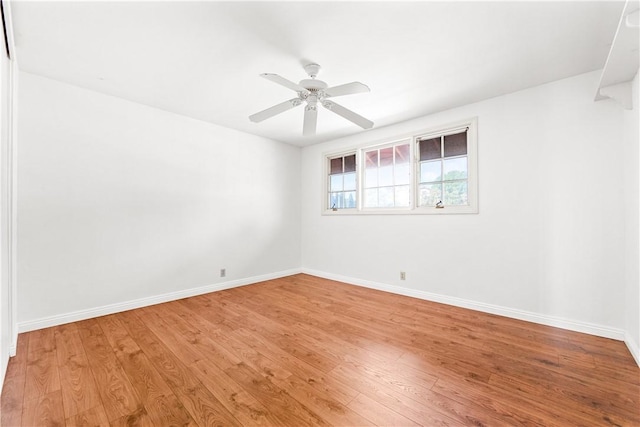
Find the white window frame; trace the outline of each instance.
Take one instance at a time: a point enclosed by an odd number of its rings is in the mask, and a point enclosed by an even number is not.
[[[384,211],[393,211],[397,210],[406,211],[414,206],[414,199],[413,195],[415,190],[415,183],[413,179],[409,179],[409,191],[412,196],[408,207],[402,207],[398,206],[390,207],[364,207],[364,200],[366,164],[363,156],[366,151],[376,150],[407,144],[409,145],[410,152],[409,156],[411,173],[413,178],[413,167],[412,163],[414,146],[413,141],[409,138],[404,138],[380,144],[363,146],[356,151],[356,171],[358,173],[357,194],[359,195],[358,210],[363,211],[373,211],[377,212]],[[357,167],[359,163],[361,166],[360,171]],[[358,163],[358,158],[361,161]],[[391,187],[396,187],[395,184]]]
[[[361,178],[359,172],[360,167],[360,162],[358,150],[351,149],[346,151],[334,152],[324,156],[324,174],[323,193],[324,199],[323,204],[324,208],[332,212],[345,211],[355,211],[360,209],[360,182]],[[356,208],[340,208],[333,209],[329,204],[329,200],[328,196],[330,192],[329,190],[330,170],[330,160],[336,158],[345,157],[351,155],[355,155],[355,163],[356,171],[355,169],[356,183]]]
[[[436,215],[459,214],[475,214],[479,213],[478,200],[478,148],[477,117],[434,127],[370,143],[363,144],[351,149],[323,153],[322,158],[324,165],[323,169],[321,215]],[[451,205],[440,208],[429,206],[418,207],[419,170],[418,147],[418,140],[426,138],[458,133],[467,128],[467,177],[467,191],[468,205],[456,206]],[[363,159],[365,151],[382,148],[402,143],[404,141],[410,141],[411,172],[412,176],[410,181],[411,201],[409,207],[372,208],[364,208],[364,164]],[[328,205],[328,191],[329,159],[355,153],[356,153],[356,208],[332,210]]]

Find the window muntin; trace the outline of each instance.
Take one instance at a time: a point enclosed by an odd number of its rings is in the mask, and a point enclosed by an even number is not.
[[[363,150],[364,163],[363,184],[363,208],[382,208],[409,207],[411,203],[411,168],[410,141],[404,141],[390,146],[370,148]]]
[[[435,207],[440,204],[446,206],[465,206],[469,205],[468,188],[468,129],[456,133],[424,138],[418,137],[417,140],[419,157],[418,162],[418,207]]]
[[[328,193],[328,205],[330,209],[354,209],[357,205],[357,183],[356,160],[356,153],[329,158]]]

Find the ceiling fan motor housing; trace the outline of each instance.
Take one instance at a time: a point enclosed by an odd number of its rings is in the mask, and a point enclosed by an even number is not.
[[[326,89],[328,86],[324,81],[313,79],[304,79],[299,82],[299,85],[310,91],[314,92]]]

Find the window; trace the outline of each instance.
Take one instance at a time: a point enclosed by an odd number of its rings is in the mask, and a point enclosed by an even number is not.
[[[419,149],[418,206],[456,206],[468,204],[468,168],[467,145],[467,130],[460,132],[436,137],[418,138],[417,142]]]
[[[330,158],[329,159],[328,205],[329,209],[349,209],[356,208],[356,188],[356,183],[357,179],[356,172],[356,154],[348,155]]]
[[[423,132],[418,132],[398,138],[364,146],[346,153],[326,155],[326,176],[325,199],[323,213],[330,214],[422,214],[478,213],[477,190],[477,118]]]
[[[405,142],[382,148],[369,149],[364,151],[364,208],[376,208],[409,207],[411,198],[410,191],[411,176],[410,149],[410,142]]]

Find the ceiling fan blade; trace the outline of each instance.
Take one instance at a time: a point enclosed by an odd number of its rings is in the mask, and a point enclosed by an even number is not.
[[[371,121],[344,107],[331,101],[324,101],[322,104],[324,107],[348,120],[361,127],[365,129],[369,129],[373,127],[374,123]]]
[[[359,93],[370,92],[369,87],[359,82],[354,82],[328,88],[324,90],[325,94],[329,97],[341,96]]]
[[[303,125],[303,135],[308,136],[315,135],[316,131],[317,119],[317,107],[314,105],[307,105],[305,108],[304,120]]]
[[[273,82],[298,92],[304,93],[305,94],[310,92],[300,85],[282,77],[276,74],[268,73],[264,73],[260,75],[260,76]]]
[[[293,108],[301,104],[301,100],[298,98],[294,98],[287,101],[281,103],[249,116],[250,121],[257,123],[281,113]]]

